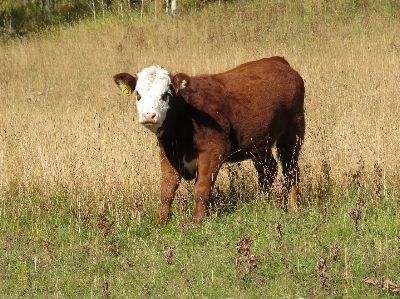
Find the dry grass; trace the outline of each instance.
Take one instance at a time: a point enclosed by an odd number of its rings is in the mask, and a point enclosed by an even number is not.
[[[383,14],[366,15],[346,22],[332,20],[320,13],[291,18],[291,6],[260,9],[250,4],[239,11],[226,7],[219,7],[173,19],[160,15],[139,22],[111,19],[93,24],[83,24],[26,40],[0,45],[0,185],[2,190],[17,188],[21,191],[39,190],[48,195],[63,187],[80,201],[96,201],[99,210],[109,198],[116,204],[127,198],[157,198],[160,174],[156,141],[152,134],[137,124],[135,107],[131,99],[120,94],[111,79],[115,73],[125,71],[133,73],[152,64],[161,64],[172,72],[185,72],[193,74],[224,71],[243,62],[275,55],[284,56],[306,81],[306,110],[307,132],[300,163],[303,170],[303,193],[315,193],[327,177],[338,184],[347,184],[358,172],[373,182],[375,161],[381,165],[385,184],[398,177],[400,130],[398,117],[400,113],[400,57],[399,20]],[[219,180],[222,185],[227,184],[228,174],[225,167]],[[253,190],[256,186],[250,176],[246,189]],[[245,162],[243,168],[251,177],[252,171]]]

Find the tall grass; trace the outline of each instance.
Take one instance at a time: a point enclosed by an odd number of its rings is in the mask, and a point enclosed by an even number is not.
[[[357,291],[370,299],[380,295],[360,286],[357,279],[342,271],[350,269],[361,276],[373,274],[374,266],[378,277],[398,277],[398,268],[392,265],[399,261],[394,236],[399,235],[398,210],[400,128],[399,124],[400,28],[398,15],[387,5],[361,5],[352,10],[340,1],[329,7],[309,1],[298,3],[253,1],[249,3],[240,1],[235,5],[212,5],[201,11],[190,11],[174,19],[161,15],[145,17],[140,22],[120,16],[95,23],[83,21],[79,25],[0,44],[0,221],[6,257],[0,264],[0,277],[9,285],[0,289],[0,293],[27,296],[39,293],[49,296],[79,297],[160,297],[167,296],[223,298],[229,295],[239,298],[268,297],[268,293],[257,289],[259,284],[277,284],[269,289],[271,297],[285,298],[299,294],[289,287],[291,283],[313,298],[340,297],[358,298]],[[254,171],[250,163],[224,167],[218,179],[215,197],[222,206],[211,211],[207,222],[202,228],[192,228],[187,222],[190,218],[192,183],[183,183],[178,191],[171,227],[157,228],[151,222],[158,202],[160,170],[156,140],[152,134],[137,124],[135,105],[130,98],[120,94],[112,80],[113,74],[124,71],[134,73],[151,64],[160,64],[172,72],[186,72],[191,75],[224,71],[244,62],[274,55],[284,56],[306,81],[306,136],[300,160],[302,170],[301,197],[306,207],[297,215],[285,215],[279,208],[269,205],[258,191]],[[318,254],[328,256],[335,241],[341,244],[340,264],[327,263],[331,280],[327,289],[314,273]],[[235,249],[236,241],[245,233],[251,234],[253,255],[263,257],[253,275],[244,265],[247,257]],[[283,248],[274,243],[274,224],[277,219],[283,224]],[[209,268],[219,259],[230,260],[210,273]],[[175,290],[168,287],[176,274],[179,278]],[[348,214],[358,210],[362,211],[360,220]],[[353,231],[357,221],[361,221],[361,234]],[[236,201],[238,211],[223,206]],[[36,289],[50,282],[47,291]],[[251,199],[255,209],[243,204]],[[164,277],[157,271],[163,271],[173,276]],[[70,278],[76,274],[81,287],[74,285],[78,280]],[[311,283],[308,287],[302,284],[301,279]],[[224,217],[213,217],[229,210]],[[169,268],[168,253],[173,262]],[[371,259],[371,265],[360,266]]]
[[[151,64],[161,64],[172,72],[182,71],[193,75],[223,71],[245,61],[276,55],[283,55],[306,80],[306,100],[307,134],[301,159],[304,185],[316,184],[322,163],[329,163],[331,179],[340,184],[345,182],[346,174],[356,170],[360,161],[365,164],[365,172],[372,177],[374,163],[378,162],[384,170],[384,177],[397,178],[399,131],[397,119],[398,114],[399,42],[397,38],[398,19],[385,14],[362,15],[348,23],[317,13],[309,21],[306,14],[291,13],[291,6],[281,8],[257,5],[212,7],[208,10],[171,19],[163,16],[134,23],[112,18],[99,24],[85,24],[22,42],[16,41],[2,45],[1,70],[1,130],[1,184],[3,188],[11,185],[51,191],[61,185],[72,189],[85,188],[103,196],[116,187],[130,194],[134,190],[151,193],[159,188],[150,182],[159,181],[156,142],[149,132],[137,125],[134,105],[130,99],[119,94],[109,77],[116,72],[127,71],[133,73]]]

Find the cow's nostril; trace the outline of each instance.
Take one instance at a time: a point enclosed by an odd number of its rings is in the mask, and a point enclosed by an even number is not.
[[[154,112],[145,112],[141,114],[143,115],[142,116],[143,122],[152,122],[156,121],[157,117],[157,114]]]

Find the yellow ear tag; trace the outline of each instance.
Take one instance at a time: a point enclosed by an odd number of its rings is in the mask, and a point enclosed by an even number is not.
[[[129,85],[125,84],[123,84],[121,88],[123,94],[130,95],[132,94],[132,91]]]

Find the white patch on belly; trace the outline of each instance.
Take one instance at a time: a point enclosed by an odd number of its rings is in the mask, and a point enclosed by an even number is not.
[[[197,159],[194,159],[188,162],[187,162],[185,158],[186,156],[185,154],[183,157],[183,163],[184,167],[191,175],[195,175],[196,174],[197,166]]]

